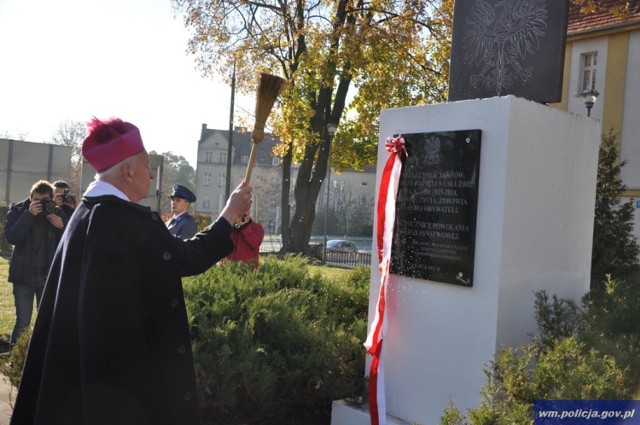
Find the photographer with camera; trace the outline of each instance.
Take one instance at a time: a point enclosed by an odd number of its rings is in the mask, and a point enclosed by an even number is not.
[[[71,193],[69,185],[65,181],[61,180],[58,180],[53,183],[54,189],[54,195],[53,199],[58,207],[59,207],[64,211],[68,218],[70,218],[77,205],[77,196]]]
[[[54,188],[48,181],[40,180],[33,185],[30,192],[30,197],[22,201],[11,205],[8,212],[5,227],[5,236],[8,242],[14,245],[9,268],[8,281],[13,283],[13,289],[16,312],[16,321],[11,336],[11,345],[13,346],[26,327],[30,325],[32,315],[34,295],[39,306],[49,267],[67,221],[67,217],[61,209],[56,206],[53,200]]]

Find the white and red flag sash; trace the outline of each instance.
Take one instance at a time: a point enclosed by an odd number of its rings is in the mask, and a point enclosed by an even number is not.
[[[385,165],[381,179],[377,208],[377,223],[376,227],[380,278],[380,286],[375,314],[366,340],[364,344],[372,359],[369,376],[369,387],[368,394],[371,425],[386,425],[386,412],[383,359],[382,353],[383,341],[387,328],[387,324],[385,320],[386,311],[385,307],[387,292],[387,286],[396,209],[396,201],[399,181],[402,168],[401,154],[407,155],[405,142],[401,135],[394,138],[386,138],[386,149],[390,155]]]

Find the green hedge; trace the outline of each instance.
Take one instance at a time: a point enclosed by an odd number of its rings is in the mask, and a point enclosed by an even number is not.
[[[290,256],[282,260],[266,256],[257,272],[243,264],[233,263],[225,267],[218,266],[185,282],[185,297],[191,326],[202,413],[205,423],[218,424],[270,423],[277,424],[298,423],[305,420],[329,423],[332,400],[360,396],[364,390],[364,350],[362,344],[366,335],[369,274],[364,268],[354,270],[345,282],[332,282],[310,272],[303,258]]]
[[[535,293],[536,321],[540,330],[540,336],[529,343],[516,348],[505,348],[498,351],[490,365],[485,371],[487,382],[482,391],[483,398],[480,406],[467,412],[468,420],[455,406],[455,399],[451,402],[441,418],[440,425],[504,425],[533,423],[533,400],[558,400],[565,399],[588,400],[619,400],[638,399],[640,394],[640,282],[637,277],[626,282],[613,280],[608,276],[601,289],[593,290],[583,298],[581,303],[548,295],[543,291]]]
[[[214,267],[204,274],[184,280],[185,296],[191,329],[204,424],[325,424],[329,423],[332,400],[362,396],[364,389],[364,349],[362,345],[365,338],[367,322],[369,271],[363,267],[351,271],[343,281],[328,280],[316,273],[312,275],[304,259],[290,256],[281,261],[274,257],[264,257],[258,271],[237,263]],[[10,355],[0,357],[0,372],[8,376],[12,384],[17,387],[31,330],[25,332]]]

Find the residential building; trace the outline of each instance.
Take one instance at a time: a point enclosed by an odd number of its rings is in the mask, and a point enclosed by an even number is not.
[[[587,111],[582,95],[585,90],[595,90],[600,93],[590,112],[592,118],[602,121],[602,130],[606,135],[612,129],[619,137],[621,158],[627,163],[622,172],[622,178],[628,189],[623,200],[634,199],[635,211],[635,235],[640,239],[640,0],[600,0],[598,11],[584,15],[576,5],[570,8],[565,59],[563,93],[561,102],[552,106],[574,113],[586,115]]]
[[[331,173],[331,187],[329,191],[323,186],[316,204],[316,218],[312,233],[319,235],[324,233],[325,215],[327,219],[327,231],[331,234],[339,235],[362,234],[371,235],[373,224],[373,212],[375,181],[375,166],[369,166],[363,172],[349,171]],[[229,130],[210,129],[203,123],[198,144],[198,160],[196,170],[196,201],[195,212],[217,216],[224,206],[226,201],[225,193]],[[267,233],[280,234],[282,222],[281,201],[282,171],[279,157],[272,152],[280,140],[267,132],[263,141],[259,144],[255,164],[252,171],[251,184],[254,189],[251,215],[264,226]],[[244,179],[252,146],[251,132],[242,127],[235,127],[232,138],[231,169],[231,191]],[[295,213],[295,200],[293,192],[299,166],[293,164],[291,170],[290,217]],[[329,197],[329,216],[325,214],[327,203],[327,193]]]
[[[195,192],[197,199],[194,212],[212,215],[216,218],[222,210],[226,202],[227,157],[228,153],[229,130],[209,129],[206,124],[202,124],[201,135],[198,145]],[[254,189],[251,216],[263,225],[268,233],[279,233],[281,215],[280,208],[282,172],[279,157],[273,153],[273,148],[279,143],[279,139],[266,132],[264,139],[257,146],[257,153],[250,182]],[[235,127],[232,138],[231,167],[231,177],[230,190],[233,191],[245,176],[253,143],[251,139],[251,132],[243,127]],[[298,167],[292,167],[292,191]]]
[[[316,206],[316,218],[312,232],[317,235],[324,234],[324,222],[328,204],[329,213],[326,217],[328,234],[338,237],[363,236],[371,237],[373,230],[373,225],[375,193],[376,165],[370,165],[365,167],[363,171],[346,170],[341,172],[332,171],[330,178],[330,187],[329,191],[324,183]]]

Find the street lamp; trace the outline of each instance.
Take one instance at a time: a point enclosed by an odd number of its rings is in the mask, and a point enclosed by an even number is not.
[[[590,117],[591,110],[599,95],[598,91],[594,89],[589,89],[591,90],[584,90],[581,95],[585,103],[585,105],[587,109],[587,116]]]
[[[337,123],[328,123],[326,127],[329,138],[329,146],[327,162],[327,177],[326,204],[324,226],[324,258],[325,264],[327,261],[327,226],[329,207],[330,182],[331,176],[331,150],[332,140],[337,130]]]

